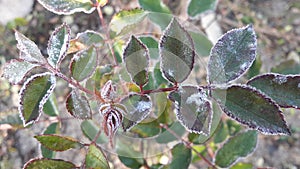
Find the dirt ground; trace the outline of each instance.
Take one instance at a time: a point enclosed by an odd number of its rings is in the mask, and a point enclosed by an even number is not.
[[[262,62],[261,73],[269,72],[274,66],[281,62],[291,58],[300,59],[300,0],[251,0],[247,1],[239,0],[220,0],[215,12],[216,14],[213,19],[219,23],[222,32],[251,23],[253,24],[258,37],[258,55]],[[11,22],[9,26],[0,25],[0,68],[5,62],[18,57],[18,52],[12,28],[14,28],[25,34],[37,43],[43,54],[46,54],[47,42],[51,31],[63,22],[67,22],[71,26],[73,38],[77,32],[82,32],[87,29],[100,30],[100,25],[98,16],[95,11],[92,15],[82,14],[76,14],[69,16],[59,16],[47,11],[34,0],[33,9],[28,15],[24,17],[25,21],[14,27]],[[283,136],[271,136],[259,135],[259,142],[256,151],[250,156],[242,160],[251,163],[256,167],[268,167],[293,169],[300,168],[300,110],[284,109],[286,120],[293,133],[291,137]],[[31,158],[38,156],[38,147],[35,140],[32,137],[37,133],[41,133],[44,127],[41,123],[30,129],[21,130],[12,128],[8,125],[0,125],[0,169],[4,166],[9,166],[12,168],[20,168],[27,161]],[[0,77],[0,117],[4,116],[8,113],[17,111],[19,86],[12,86],[4,79]],[[110,19],[115,11],[137,7],[137,1],[121,0],[111,1],[107,7],[105,15],[106,20]],[[176,16],[186,16],[186,3],[179,0],[163,0]],[[192,22],[205,29],[201,24],[201,20],[193,20]],[[66,131],[72,132],[76,132],[75,129],[66,129]],[[63,97],[57,101],[63,101]]]

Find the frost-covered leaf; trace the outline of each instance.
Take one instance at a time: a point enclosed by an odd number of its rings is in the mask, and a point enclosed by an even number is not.
[[[126,67],[126,68],[130,75],[132,80],[133,81],[139,86],[143,86],[147,83],[149,79],[148,75],[149,59],[149,52],[144,44],[134,36],[132,36],[129,42],[125,48],[124,51],[123,57]]]
[[[37,66],[39,65],[29,63],[27,62],[15,59],[12,59],[10,62],[6,63],[4,67],[2,76],[7,79],[10,83],[15,84],[19,84],[24,78],[28,73],[31,70]]]
[[[200,134],[209,135],[210,131],[210,127],[212,119],[212,106],[211,102],[207,99],[207,96],[205,92],[202,88],[198,88],[195,86],[183,86],[172,92],[168,95],[168,97],[171,101],[175,103],[176,112],[176,116],[180,123],[190,132],[192,132]]]
[[[51,150],[56,151],[63,151],[74,148],[80,147],[81,145],[78,141],[73,138],[64,136],[62,136],[54,134],[46,134],[42,135],[34,136],[41,144]]]
[[[86,120],[81,123],[81,129],[84,135],[91,141],[93,141],[97,135],[97,132],[98,134],[99,130],[103,130],[99,128],[101,127],[96,126],[96,124],[91,120]],[[105,143],[106,142],[107,142],[106,136],[105,136],[103,132],[102,132],[98,138],[97,137],[96,143],[101,144]]]
[[[207,37],[204,33],[200,32],[189,31],[189,33],[194,43],[196,54],[201,57],[202,55],[202,57],[207,56],[209,56],[210,52],[211,49],[213,45],[212,44],[212,43]]]
[[[268,96],[272,98],[279,106],[287,108],[295,108],[300,109],[300,75],[291,75],[271,74],[265,74],[256,77],[250,80],[247,84],[252,86],[266,94]]]
[[[91,144],[89,147],[87,154],[86,153],[85,164],[87,169],[108,169],[110,168],[108,162],[108,161],[101,149],[96,145],[95,144]]]
[[[188,168],[191,162],[192,158],[192,153],[191,149],[187,148],[183,143],[179,143],[173,147],[171,151],[172,155],[172,160],[170,164],[170,169],[176,169],[180,168],[183,169]]]
[[[147,14],[144,10],[136,8],[137,9],[127,10],[123,10],[114,15],[111,21],[110,26],[111,31],[115,32],[116,35],[120,35],[121,33],[125,33],[129,31],[135,25],[143,21]]]
[[[43,133],[44,134],[55,134],[59,133],[59,125],[56,121],[55,123],[50,124]],[[42,145],[41,146],[41,152],[43,157],[46,158],[54,158],[55,156],[55,152],[49,149]]]
[[[263,93],[249,86],[244,86],[234,85],[224,89],[213,89],[212,94],[213,98],[217,101],[221,108],[228,116],[245,125],[251,128],[256,129],[266,134],[285,134],[290,135],[290,131],[287,126],[282,113],[277,104]]]
[[[22,59],[29,62],[34,63],[45,63],[46,61],[46,60],[39,49],[37,45],[32,41],[22,34],[20,32],[16,31],[15,33],[15,37],[18,43],[17,42],[17,47],[20,51],[20,59]]]
[[[43,158],[40,158],[36,159],[32,159],[27,162],[26,163],[23,168],[24,169],[38,169],[42,167],[42,168],[53,169],[63,168],[64,169],[72,169],[76,168],[75,164],[71,163],[71,162],[58,159],[51,159]]]
[[[38,2],[48,10],[54,13],[61,15],[61,14],[65,15],[69,15],[74,13],[77,12],[92,13],[95,9],[91,0],[38,0]]]
[[[159,48],[160,52],[161,62],[161,69],[164,75],[169,81],[174,83],[178,82],[180,83],[184,81],[188,76],[193,68],[194,64],[194,60],[195,54],[193,41],[188,33],[179,23],[174,17],[173,19],[165,31],[161,39]]]
[[[70,39],[70,30],[69,26],[64,23],[59,27],[55,29],[53,33],[52,33],[48,43],[47,51],[49,56],[47,59],[50,65],[55,68],[59,68],[59,66],[61,62],[64,58],[65,57],[69,47]]]
[[[51,95],[47,101],[44,105],[43,108],[43,112],[48,115],[51,116],[58,116],[59,114],[58,107],[56,99],[55,94],[51,94]]]
[[[214,10],[216,6],[217,0],[191,0],[189,3],[187,12],[189,16],[194,17],[200,14],[202,14],[208,11],[212,11]]]
[[[254,151],[256,147],[257,141],[257,132],[253,130],[251,130],[246,132],[242,133],[230,138],[217,152],[215,159],[215,164],[223,168],[226,168],[233,164],[237,159],[241,157],[245,157]]]
[[[72,39],[70,42],[70,49],[69,47],[67,54],[77,52],[79,51],[87,48],[93,45],[96,47],[100,47],[103,45],[104,41],[103,35],[102,35],[99,33],[91,30],[87,30],[87,31],[80,33],[77,34],[76,38]]]
[[[79,52],[75,54],[70,63],[70,70],[73,78],[77,80],[78,81],[82,81],[91,76],[95,71],[97,67],[98,63],[97,49],[94,47],[92,46],[87,49]]]
[[[224,84],[232,81],[238,78],[245,73],[252,64],[255,59],[256,55],[256,45],[257,47],[256,36],[253,28],[250,24],[249,26],[237,29],[233,29],[222,36],[214,46],[211,51],[210,58],[208,65],[208,77],[209,83],[216,84]]]
[[[151,21],[157,24],[163,31],[167,26],[169,22],[170,22],[172,18],[171,11],[161,0],[139,0],[139,3],[141,7],[145,10],[149,11],[151,12],[147,15]]]
[[[19,108],[20,116],[22,119],[24,126],[26,126],[31,123],[37,121],[43,110],[44,105],[48,99],[52,92],[55,87],[56,81],[55,76],[54,76],[49,73],[45,73],[41,74],[38,74],[33,76],[26,81],[20,91],[20,103]]]
[[[101,89],[101,93],[100,94],[103,99],[107,100],[111,100],[115,98],[116,92],[116,87],[113,85],[111,80],[108,80],[103,86]]]
[[[74,117],[80,119],[91,119],[92,117],[92,111],[91,111],[89,103],[86,97],[79,92],[78,90],[74,89],[72,91],[67,98],[66,103],[66,107],[69,113]]]
[[[122,126],[125,132],[126,131],[128,130],[143,120],[148,116],[150,112],[152,107],[152,103],[151,99],[148,95],[130,94],[130,95],[122,100],[121,103],[122,104],[126,107],[126,111],[124,115],[124,120],[123,118]]]

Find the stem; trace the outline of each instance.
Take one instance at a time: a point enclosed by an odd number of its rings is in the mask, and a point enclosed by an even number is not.
[[[192,147],[192,143],[188,141],[185,140],[178,135],[173,130],[169,129],[169,127],[168,126],[164,124],[160,124],[161,127],[165,129],[169,132],[175,137],[179,140],[181,140],[182,144],[183,142],[185,146],[195,152],[198,157],[203,159],[209,166],[215,169],[217,169],[217,167],[205,157],[194,148]]]

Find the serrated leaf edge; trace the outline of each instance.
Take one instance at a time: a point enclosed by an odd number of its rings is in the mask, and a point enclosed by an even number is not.
[[[279,105],[268,96],[251,86],[245,85],[241,85],[234,84],[236,85],[232,85],[225,87],[219,89],[224,89],[226,90],[233,87],[238,87],[249,90],[254,93],[261,97],[270,103],[275,107],[279,110],[278,111],[279,115],[284,123],[283,123],[288,133],[284,133],[279,131],[274,131],[278,133],[274,133],[265,131],[258,126],[254,126],[248,122],[247,122],[242,119],[236,117],[230,112],[226,111],[225,105],[224,107],[221,102],[216,99],[214,97],[214,99],[218,104],[223,112],[229,116],[229,117],[238,122],[241,124],[245,125],[245,126],[255,130],[257,130],[266,135],[291,135],[291,132],[287,125],[286,121],[284,117],[283,113],[280,109]]]
[[[125,48],[123,50],[123,56],[124,64],[125,62],[125,53],[127,53],[128,46],[133,39],[137,41],[145,51],[146,53],[147,66],[146,67],[144,70],[146,71],[146,77],[147,75],[146,79],[147,78],[145,83],[141,85],[144,86],[149,82],[149,73],[148,68],[149,70],[150,55],[149,50],[145,44],[138,38],[136,36],[132,35],[130,38],[130,39],[125,46]],[[132,81],[134,82],[132,75],[128,72],[128,68],[129,67],[125,64],[126,69],[130,76]]]
[[[187,79],[194,67],[195,58],[196,54],[195,49],[194,42],[187,30],[181,25],[175,17],[173,17],[171,21],[168,25],[163,32],[161,37],[158,43],[159,54],[160,68],[160,69],[162,73],[163,78],[167,80],[169,82],[174,83],[165,76],[165,70],[162,68],[164,67],[162,63],[162,59],[161,46],[163,39],[167,36],[165,36],[168,31],[170,30],[172,25],[176,22],[186,35],[187,35],[188,39],[191,43],[191,45],[193,53],[193,61],[192,66],[190,70],[189,75],[188,75],[181,81],[185,81]]]
[[[256,88],[256,87],[249,85],[249,83],[257,79],[259,79],[263,78],[267,76],[273,76],[275,78],[279,76],[286,78],[287,82],[289,79],[298,78],[300,79],[300,75],[298,74],[299,75],[295,74],[297,75],[291,74],[293,75],[287,75],[276,73],[264,73],[266,74],[259,75],[252,78],[247,82],[247,86],[248,85],[254,88],[262,93],[264,93],[266,95],[264,92],[259,89]],[[282,105],[278,103],[277,103],[280,107],[285,108],[291,108],[300,109],[300,107],[298,107],[294,105]],[[300,87],[300,83],[298,84],[299,86]],[[300,88],[298,89],[300,90]]]
[[[43,111],[43,107],[46,102],[50,96],[56,85],[56,80],[55,76],[48,72],[45,73],[39,74],[37,74],[32,76],[28,79],[27,80],[23,85],[19,93],[20,98],[19,99],[19,106],[18,108],[20,117],[23,123],[24,128],[25,127],[37,121],[40,117]],[[27,124],[22,114],[23,110],[23,103],[22,98],[27,88],[27,85],[31,82],[37,78],[43,76],[47,76],[45,75],[50,75],[50,80],[52,84],[44,96],[41,100],[39,104],[39,115],[36,120],[32,120],[27,122]]]
[[[48,55],[49,55],[50,47],[53,45],[52,42],[53,37],[57,35],[57,34],[61,29],[66,28],[67,32],[68,33],[64,36],[67,36],[67,39],[66,44],[62,44],[62,48],[60,50],[60,56],[58,58],[57,62],[55,66],[55,68],[58,68],[60,64],[65,57],[67,53],[70,46],[70,40],[71,30],[69,26],[65,23],[63,23],[63,24],[56,28],[55,29],[52,33],[50,37],[48,42],[47,49]],[[61,53],[63,48],[65,48],[63,52],[64,53]],[[51,57],[49,56],[49,58],[47,60]]]
[[[240,28],[237,28],[230,30],[224,34],[218,39],[216,44],[213,45],[213,48],[212,46],[209,56],[208,66],[209,65],[211,59],[210,59],[212,55],[212,53],[215,47],[215,45],[225,37],[223,36],[227,36],[230,32],[231,33],[235,31],[242,30],[242,29],[245,30],[249,29],[253,30],[253,33],[252,33],[255,38],[257,39],[254,29],[253,29],[253,25],[251,24],[248,25]],[[236,76],[234,76],[236,77],[231,80],[225,83],[222,84],[228,84],[244,75],[249,69],[254,62],[256,58],[257,53],[256,49],[254,55],[255,56],[253,60],[249,64],[248,68],[243,71],[245,72],[239,73],[236,74],[240,74]],[[207,83],[209,84],[213,84],[215,83],[210,83],[209,79],[210,75],[210,72],[208,67],[207,65]],[[255,40],[255,45],[256,46],[252,47],[257,49],[257,40],[256,40]]]

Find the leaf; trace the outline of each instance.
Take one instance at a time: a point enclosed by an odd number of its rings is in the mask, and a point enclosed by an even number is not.
[[[196,0],[191,0],[189,3],[187,12],[189,16],[194,17],[198,16],[196,15],[202,14],[206,12],[215,10],[215,9],[217,2],[216,0],[200,0],[202,1]]]
[[[246,156],[254,151],[256,147],[257,141],[257,132],[252,130],[242,133],[230,138],[219,150],[216,155],[215,159],[215,163],[219,166],[223,168],[228,167],[234,163],[239,157],[246,157]]]
[[[123,130],[126,131],[130,130],[131,128],[146,118],[150,113],[152,107],[152,103],[151,99],[148,95],[130,94],[130,95],[122,100],[121,103],[123,105],[126,107],[126,112],[125,110],[124,118],[122,124]]]
[[[80,147],[81,145],[78,141],[73,138],[69,137],[61,136],[54,134],[43,134],[45,135],[40,135],[34,136],[42,145],[51,150],[56,151],[63,151],[74,148]]]
[[[95,71],[93,75],[87,80],[86,85],[87,88],[92,91],[97,91],[101,90],[101,86],[102,86],[110,79],[112,79],[109,77],[113,75],[112,69],[113,71],[113,66],[111,65],[105,65],[103,66],[98,66]]]
[[[110,168],[107,160],[105,156],[100,148],[94,144],[91,144],[89,147],[88,152],[87,152],[85,161],[86,167],[88,169],[108,169]]]
[[[237,29],[233,29],[222,36],[214,46],[211,51],[210,57],[208,65],[208,75],[209,83],[216,84],[225,84],[230,82],[238,78],[244,74],[254,61],[256,56],[256,49],[257,47],[256,36],[252,25],[247,25],[249,26]]]
[[[74,117],[80,119],[91,119],[92,117],[92,112],[90,108],[89,103],[86,97],[80,93],[77,89],[73,89],[72,91],[67,98],[66,103],[66,107],[69,113]]]
[[[82,81],[86,79],[92,75],[95,71],[98,65],[97,50],[92,46],[87,49],[79,52],[75,54],[70,63],[70,70],[73,78],[78,81]]]
[[[144,44],[134,36],[131,36],[131,38],[124,50],[123,57],[124,63],[125,61],[126,68],[130,75],[132,80],[139,86],[143,86],[149,81],[148,77],[149,57],[149,52]]]
[[[55,68],[59,68],[61,61],[63,60],[67,53],[69,47],[70,39],[70,35],[71,31],[69,27],[69,26],[64,23],[59,27],[55,29],[50,38],[48,42],[47,52],[48,52],[49,57],[47,58],[48,62],[51,66]]]
[[[177,135],[181,137],[185,133],[185,129],[179,122],[176,122],[172,123],[169,127],[168,125],[168,129],[171,131],[166,130],[163,132],[157,137],[156,138],[157,143],[164,144],[164,143],[168,143],[173,141],[178,140],[173,134],[173,132],[177,134]]]
[[[202,88],[198,88],[195,86],[184,86],[180,87],[176,90],[171,92],[168,96],[168,97],[171,101],[175,103],[176,112],[176,116],[178,120],[189,132],[193,132],[199,134],[209,135],[212,118],[212,106],[211,101],[207,100],[207,96],[205,92]]]
[[[58,133],[59,127],[59,126],[57,122],[50,124],[43,133],[44,134],[54,134]],[[41,152],[43,157],[46,158],[54,158],[55,154],[55,152],[51,150],[50,150],[44,146],[42,144],[41,147]]]
[[[209,56],[211,48],[213,47],[212,43],[207,37],[204,33],[200,32],[189,31],[189,33],[194,43],[195,49],[197,55],[200,56],[204,57],[205,56]]]
[[[193,68],[194,64],[194,59],[195,55],[194,46],[193,42],[190,36],[187,32],[178,22],[174,17],[173,19],[165,31],[161,39],[159,48],[160,52],[161,62],[161,69],[166,79],[173,83],[180,83],[184,81],[188,76]]]
[[[157,59],[159,55],[158,48],[158,43],[156,39],[155,39],[151,36],[142,36],[144,37],[139,37],[139,40],[148,48],[150,57],[152,59]]]
[[[99,47],[103,46],[104,40],[103,36],[99,33],[91,30],[86,30],[85,32],[79,33],[77,34],[76,38],[71,40],[70,43],[70,48],[69,48],[67,53],[69,54],[71,53],[78,52],[78,51],[86,49],[93,45],[93,46],[98,47]]]
[[[56,84],[56,80],[54,76],[49,73],[44,73],[42,74],[37,74],[29,78],[24,84],[20,91],[20,103],[19,108],[20,116],[23,122],[23,125],[26,126],[36,121],[37,121],[43,110],[43,107],[46,102],[54,89]]]
[[[247,84],[252,86],[264,93],[268,96],[272,98],[280,107],[289,108],[293,108],[300,109],[300,75],[292,75],[270,74],[265,74],[263,75],[257,76],[250,80]]]
[[[249,79],[260,74],[260,70],[262,66],[262,62],[260,58],[256,58],[252,65],[249,69],[247,74],[247,78]]]
[[[187,148],[183,143],[180,143],[173,147],[171,151],[173,158],[172,156],[172,160],[170,164],[170,169],[176,169],[180,168],[183,169],[188,168],[191,162],[192,156],[192,154],[191,149]]]
[[[97,134],[99,130],[99,126],[98,128],[93,121],[89,120],[86,120],[81,123],[81,129],[84,134],[87,138],[89,138],[90,141],[93,141]],[[104,132],[102,132],[98,138],[97,137],[96,143],[101,144],[106,143],[107,141],[107,139],[105,135],[104,136]]]
[[[58,107],[56,99],[55,94],[51,94],[51,95],[47,101],[44,105],[43,108],[43,112],[48,115],[51,116],[55,116],[55,117],[59,115]]]
[[[97,0],[100,6],[100,7],[104,7],[108,2],[108,0]]]
[[[290,74],[300,74],[300,63],[293,59],[289,59],[291,60],[286,60],[282,62],[278,65],[272,68],[271,71],[271,72],[283,74],[287,75]]]
[[[32,159],[27,162],[26,163],[23,168],[24,169],[37,169],[43,167],[41,168],[54,169],[62,168],[65,169],[72,169],[76,168],[75,164],[71,163],[71,162],[58,159],[52,159],[42,158],[38,158],[36,159]]]
[[[143,138],[152,137],[158,135],[160,132],[160,128],[159,124],[156,120],[154,121],[153,121],[149,123],[141,123],[137,125],[132,128],[131,127],[131,132],[134,133],[135,133],[139,135],[139,137]]]
[[[141,7],[145,10],[150,11],[147,16],[148,16],[150,20],[158,25],[163,30],[167,27],[168,23],[172,20],[171,10],[160,0],[139,0],[139,3]]]
[[[77,12],[92,13],[95,9],[95,8],[90,0],[49,0],[38,0],[39,3],[48,10],[56,14],[63,15],[69,15]]]
[[[217,102],[221,108],[228,116],[245,125],[253,129],[256,129],[266,134],[285,134],[290,135],[290,131],[287,126],[282,113],[277,104],[268,97],[262,93],[249,86],[232,85],[226,89],[215,89],[211,92],[213,97]]]
[[[130,168],[133,169],[139,169],[143,164],[143,159],[139,158],[134,158],[122,156],[118,156],[120,160],[125,166]]]
[[[229,132],[226,124],[222,122],[220,122],[219,126],[214,135],[214,143],[220,143],[224,141],[227,137],[228,135],[229,137]]]
[[[230,168],[232,169],[252,169],[253,167],[253,165],[248,163],[239,163],[235,164],[235,165]]]
[[[20,51],[20,59],[22,59],[28,62],[33,63],[46,63],[46,59],[44,57],[41,53],[37,45],[32,41],[22,34],[20,32],[16,31],[15,33],[15,37],[18,43],[17,42],[17,47]]]
[[[114,15],[110,23],[110,27],[111,31],[115,32],[116,36],[120,35],[121,34],[125,34],[133,27],[137,24],[144,20],[147,14],[144,10],[136,8],[137,9],[127,10],[123,10]]]
[[[27,62],[15,59],[13,59],[6,63],[3,69],[3,73],[2,76],[7,79],[10,83],[14,84],[18,84],[23,81],[24,77],[34,68],[38,66],[39,65],[29,63]]]

